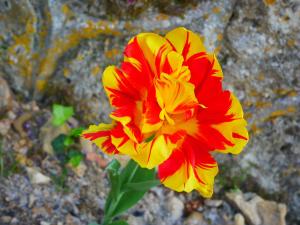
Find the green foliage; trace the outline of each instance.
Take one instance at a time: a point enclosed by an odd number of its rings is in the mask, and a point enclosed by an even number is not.
[[[52,114],[53,115],[52,124],[55,126],[59,126],[65,123],[70,117],[74,115],[74,112],[73,107],[66,106],[55,104],[53,105]]]
[[[58,176],[53,174],[52,179],[58,188],[58,189],[63,190],[67,190],[66,183],[68,173],[67,164],[75,168],[79,166],[84,157],[83,153],[78,150],[76,150],[76,143],[78,143],[79,139],[81,133],[84,128],[79,127],[81,128],[76,128],[71,130],[68,135],[64,134],[61,134],[56,137],[51,143],[52,146],[55,154],[59,160],[62,168],[62,171]]]
[[[108,165],[107,170],[109,175],[111,186],[111,190],[106,201],[104,210],[105,216],[102,225],[122,225],[128,224],[124,221],[117,221],[111,222],[113,218],[121,214],[136,204],[144,195],[148,190],[160,183],[156,178],[156,172],[153,168],[152,170],[141,168],[137,163],[132,160],[129,161],[127,165],[124,169],[120,171],[120,163],[116,160],[114,160]]]

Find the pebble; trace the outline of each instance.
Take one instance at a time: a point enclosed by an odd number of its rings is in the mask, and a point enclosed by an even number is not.
[[[166,205],[166,209],[169,211],[170,215],[169,221],[176,221],[182,217],[183,212],[184,208],[184,204],[183,203],[178,197],[172,196],[165,201],[167,201]]]
[[[184,225],[208,225],[205,221],[202,213],[196,212],[192,212],[184,222]]]
[[[27,167],[26,170],[30,179],[31,183],[34,184],[48,184],[51,180],[51,179],[40,172],[39,173],[38,169],[32,167],[31,169],[31,167]]]
[[[204,203],[206,204],[204,205],[208,205],[207,206],[216,208],[222,205],[223,203],[223,201],[221,200],[214,200],[206,199]]]

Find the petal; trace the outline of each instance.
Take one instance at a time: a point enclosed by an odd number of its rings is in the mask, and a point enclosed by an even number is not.
[[[118,154],[119,152],[116,148],[112,143],[111,138],[111,131],[114,129],[115,125],[111,124],[102,124],[104,123],[97,125],[90,125],[88,129],[84,131],[83,131],[82,135],[84,138],[89,140],[93,142],[94,143],[105,152],[109,154]]]
[[[136,154],[136,148],[137,144],[131,139],[130,139],[124,131],[124,128],[120,123],[118,129],[114,129],[111,133],[111,141],[114,146],[116,146],[116,147],[120,153],[131,155]]]
[[[129,81],[127,76],[120,70],[114,66],[110,66],[105,69],[102,79],[103,81],[103,85],[109,99],[112,106],[117,107],[122,107],[126,105],[131,104],[140,98],[140,96],[136,89]]]
[[[136,38],[146,60],[154,75],[158,75],[160,74],[166,58],[167,54],[171,51],[172,51],[172,47],[169,43],[165,38],[153,33],[142,33],[138,35],[137,34]]]
[[[185,81],[181,81],[181,82],[172,76],[164,73],[160,75],[160,79],[156,80],[155,84],[157,101],[162,110],[165,109],[166,113],[175,114],[186,112],[185,111],[195,107],[198,103],[194,93],[194,85],[190,83]]]
[[[232,116],[232,120],[228,122],[224,122],[219,124],[212,125],[212,127],[218,131],[221,134],[229,141],[234,144],[232,145],[225,145],[225,149],[219,149],[218,148],[219,152],[226,153],[239,154],[245,146],[247,144],[249,137],[246,127],[247,126],[247,122],[243,119],[243,111],[239,101],[232,93],[231,95],[231,106],[227,113],[227,115],[231,115]]]
[[[196,34],[182,27],[180,27],[171,31],[165,36],[168,41],[170,42],[174,49],[175,50],[183,56],[186,60],[192,56],[193,55],[200,52],[205,52],[205,48],[199,36]]]
[[[177,140],[174,135],[171,137],[163,135],[159,135],[152,140],[147,142],[141,143],[138,147],[137,154],[133,155],[132,156],[133,159],[138,162],[141,167],[145,167],[146,168],[151,169],[160,164],[168,158],[171,154],[174,149],[175,149]]]
[[[188,136],[183,142],[181,147],[173,151],[172,155],[164,162],[159,166],[158,174],[160,179],[164,185],[174,190],[181,192],[181,191],[190,192],[195,189],[198,190],[201,195],[205,197],[211,197],[213,190],[214,178],[218,172],[218,168],[215,161],[206,149],[200,147],[199,143],[194,139]]]
[[[196,90],[203,88],[206,84],[207,80],[217,77],[220,83],[224,75],[223,74],[220,65],[215,55],[209,55],[203,52],[195,54],[186,61],[184,63],[189,69],[191,74],[191,78],[190,82],[192,82],[195,86]]]

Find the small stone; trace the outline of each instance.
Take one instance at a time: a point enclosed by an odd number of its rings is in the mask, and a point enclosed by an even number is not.
[[[223,203],[223,201],[221,200],[214,200],[206,199],[205,201],[205,205],[207,205],[207,206],[216,208],[222,205]]]
[[[145,222],[142,217],[136,217],[132,215],[129,215],[129,216],[127,220],[128,224],[133,225],[138,225],[145,224]]]
[[[87,169],[87,167],[84,162],[81,162],[78,166],[74,168],[75,167],[71,166],[70,167],[78,177],[82,177],[84,176]]]
[[[11,126],[11,120],[9,119],[2,119],[4,120],[0,120],[0,135],[5,136],[8,132]]]
[[[11,220],[11,224],[19,224],[19,222],[18,218],[14,217],[16,218],[14,218]]]
[[[34,207],[32,210],[32,214],[33,218],[38,218],[36,217],[40,216],[44,217],[48,215],[48,213],[46,209],[47,208],[41,207]]]
[[[245,225],[245,220],[242,214],[238,213],[234,216],[234,225]]]
[[[30,179],[31,183],[34,184],[48,184],[51,180],[50,178],[44,175],[38,171],[38,169],[31,167],[33,168],[27,167],[26,170]]]
[[[7,83],[4,79],[0,77],[0,115],[8,111],[12,106],[12,97],[10,89]]]
[[[208,225],[208,224],[204,219],[203,214],[198,212],[193,212],[193,214],[192,212],[184,222],[184,225]]]
[[[12,219],[10,216],[3,216],[1,217],[0,218],[0,222],[3,223],[10,223]]]
[[[82,225],[81,221],[77,218],[69,214],[66,216],[66,225]]]
[[[32,207],[34,204],[36,200],[36,199],[35,195],[31,194],[29,197],[29,202],[28,207],[31,208],[32,208]]]
[[[170,216],[169,220],[173,222],[178,220],[182,217],[184,208],[184,205],[182,201],[178,198],[174,196],[169,198],[168,197],[166,204],[166,209],[170,212]]]
[[[51,225],[49,222],[42,221],[41,220],[40,225]]]

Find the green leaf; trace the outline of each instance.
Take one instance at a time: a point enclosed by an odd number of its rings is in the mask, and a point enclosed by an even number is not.
[[[111,196],[113,200],[117,199],[118,193],[119,195],[120,187],[120,178],[119,171],[121,164],[116,160],[115,159],[111,161],[111,162],[106,168],[108,172],[109,177],[111,185]]]
[[[121,166],[119,162],[117,161],[119,160],[113,159],[106,168],[106,170],[110,172],[110,171],[114,173],[118,173]]]
[[[129,180],[133,178],[132,177],[137,169],[138,169],[139,166],[138,165],[135,161],[132,160],[131,159],[123,169],[121,173],[121,184],[124,185],[129,182],[131,181]]]
[[[56,154],[64,154],[65,149],[65,145],[64,143],[67,136],[65,134],[61,134],[57,136],[51,143],[53,149]]]
[[[67,147],[73,144],[74,144],[74,141],[73,137],[69,136],[66,136],[66,137],[64,141],[64,146]]]
[[[156,186],[160,184],[160,181],[156,179],[154,180],[152,180],[140,182],[131,183],[125,184],[124,188],[128,190],[145,191],[147,191]]]
[[[114,204],[114,208],[113,212],[109,212],[111,216],[116,216],[122,213],[130,208],[136,204],[152,186],[158,185],[156,179],[155,181],[156,173],[154,169],[150,170],[149,169],[141,168],[134,160],[130,160],[126,166],[122,171],[120,175],[121,185],[120,191],[122,194],[118,198],[117,202]]]
[[[73,116],[74,112],[73,107],[69,106],[71,107],[55,104],[53,106],[52,112],[53,116],[52,123],[54,126],[59,126],[63,124],[72,116]]]
[[[79,128],[74,128],[70,131],[69,136],[74,137],[79,137],[83,131],[84,130],[86,129],[83,127],[77,127]]]
[[[146,191],[127,191],[129,192],[124,192],[120,198],[117,200],[119,200],[114,210],[111,214],[112,218],[114,216],[116,216],[126,211],[133,206],[141,199],[142,199]]]
[[[80,166],[79,165],[80,163],[83,159],[83,154],[81,152],[73,150],[74,151],[70,151],[68,154],[69,160],[68,162],[74,167]]]
[[[117,220],[119,221],[115,221],[109,224],[110,225],[129,225],[126,221],[122,220]]]

